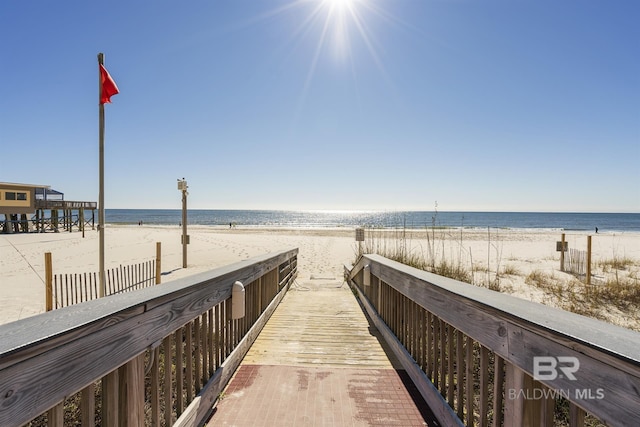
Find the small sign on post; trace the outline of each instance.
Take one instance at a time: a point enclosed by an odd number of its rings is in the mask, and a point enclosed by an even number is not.
[[[568,244],[566,241],[565,237],[565,233],[562,233],[560,242],[557,242],[557,249],[560,253],[560,271],[565,271],[565,252],[568,252]]]
[[[365,239],[364,238],[364,228],[356,228],[356,240],[358,243],[358,256],[361,256],[363,252],[362,247],[362,243]]]

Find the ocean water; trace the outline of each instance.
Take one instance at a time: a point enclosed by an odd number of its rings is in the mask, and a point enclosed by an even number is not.
[[[442,227],[526,229],[546,229],[572,231],[595,231],[596,226],[600,232],[623,232],[627,231],[640,232],[640,213],[596,213],[476,212],[426,211],[369,211],[365,212],[337,211],[290,211],[268,210],[188,210],[187,223],[193,225],[227,226],[231,224],[245,227],[341,228],[369,227],[392,228],[409,228]],[[105,219],[108,224],[136,224],[140,221],[146,224],[167,225],[177,225],[181,223],[182,213],[180,209],[105,209]]]

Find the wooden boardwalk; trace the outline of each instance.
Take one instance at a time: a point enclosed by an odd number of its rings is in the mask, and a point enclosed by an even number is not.
[[[339,279],[309,280],[293,285],[243,360],[233,379],[223,393],[208,425],[225,426],[413,426],[437,425],[424,401],[398,362],[387,349],[377,330],[368,320],[348,286]]]

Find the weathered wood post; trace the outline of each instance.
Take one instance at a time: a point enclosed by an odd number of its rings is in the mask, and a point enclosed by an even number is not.
[[[95,384],[91,382],[86,388],[82,390],[81,395],[81,426],[95,426]]]
[[[52,226],[54,230],[56,233],[59,232],[58,225],[58,211],[57,209],[53,209],[49,212],[51,212],[51,216]]]
[[[136,427],[144,427],[144,421],[144,352],[134,358],[118,369],[118,417],[119,426]]]
[[[46,300],[46,311],[50,311],[53,310],[53,299],[52,276],[53,278],[52,269],[52,256],[51,252],[45,252],[45,278]]]
[[[47,415],[48,425],[53,427],[62,426],[64,425],[64,406],[61,402],[47,411]]]
[[[362,243],[364,240],[364,229],[359,227],[360,228],[356,228],[356,240],[358,243],[358,257],[362,256],[363,252]]]
[[[183,262],[182,267],[187,269],[187,246],[189,243],[189,236],[187,233],[187,199],[188,191],[187,193],[188,186],[186,180],[183,178],[182,180],[178,179],[178,190],[182,192],[182,219],[181,223],[182,227],[182,234],[181,238],[182,248],[182,256]]]
[[[591,266],[592,244],[592,236],[588,234],[587,239],[587,250],[586,271],[586,284],[589,285],[591,284]]]
[[[101,383],[102,389],[102,425],[118,425],[118,404],[119,400],[118,397],[119,387],[118,368],[103,377]]]
[[[79,223],[80,229],[82,232],[82,236],[84,239],[85,235],[85,224],[84,207],[82,207],[79,211]]]
[[[560,271],[565,271],[565,233],[562,233],[561,240],[560,260]]]
[[[516,366],[510,363],[506,363],[505,381],[506,385],[505,396],[504,420],[506,425],[529,427],[548,425],[543,419],[543,414],[541,408],[541,401],[538,399],[528,399],[527,396],[532,396],[535,385],[532,377]]]
[[[156,242],[156,263],[155,280],[155,284],[160,284],[161,282],[161,242]]]

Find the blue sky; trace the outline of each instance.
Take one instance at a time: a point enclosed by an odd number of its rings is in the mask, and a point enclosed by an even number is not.
[[[98,200],[98,52],[104,52],[106,66],[121,90],[106,107],[105,174],[105,208],[181,208],[175,179],[185,177],[189,184],[189,207],[219,209],[432,209],[437,200],[439,210],[640,212],[640,14],[640,2],[633,0],[276,0],[55,2],[6,0],[0,6],[0,181],[46,184],[65,193],[66,200]]]

